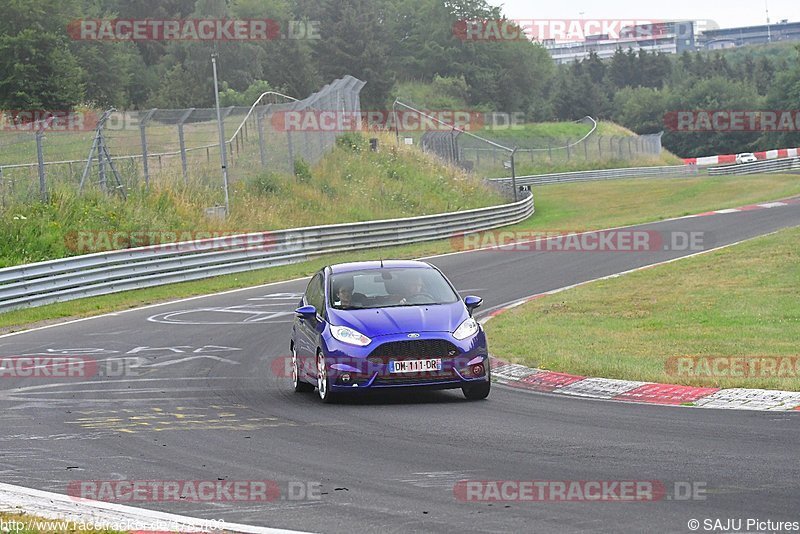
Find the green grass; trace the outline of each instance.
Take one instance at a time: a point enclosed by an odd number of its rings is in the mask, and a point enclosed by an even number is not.
[[[492,341],[492,352],[498,357],[538,368],[590,376],[716,387],[734,387],[800,390],[800,379],[797,375],[728,377],[676,372],[669,359],[690,356],[713,357],[800,357],[800,247],[800,228],[792,228],[731,247],[612,279],[599,281],[539,299],[504,313],[487,324],[487,334]]]
[[[94,251],[76,247],[75,236],[82,232],[124,233],[137,232],[255,232],[314,225],[422,215],[481,207],[503,202],[502,197],[475,178],[455,167],[447,165],[410,147],[394,146],[393,139],[383,135],[380,152],[373,152],[363,146],[357,149],[339,146],[301,176],[266,172],[255,165],[249,168],[237,167],[234,176],[245,177],[231,183],[231,216],[226,220],[208,219],[202,210],[220,201],[219,189],[212,180],[194,179],[187,185],[180,180],[153,183],[149,192],[140,186],[130,190],[127,201],[92,189],[80,197],[69,185],[53,189],[49,203],[10,201],[0,213],[0,266],[28,263]],[[367,144],[363,138],[356,136],[357,141]]]
[[[633,180],[549,185],[535,188],[536,214],[528,220],[503,230],[526,230],[559,231],[603,228],[644,222],[791,196],[800,194],[800,183],[795,176],[763,175],[764,176]],[[449,252],[457,249],[458,243],[449,239],[425,243],[327,256],[303,263],[179,284],[73,301],[0,314],[0,328],[6,331],[17,330],[27,325],[74,317],[83,317],[188,296],[205,294],[309,275],[323,265],[339,262],[379,258],[412,258]]]

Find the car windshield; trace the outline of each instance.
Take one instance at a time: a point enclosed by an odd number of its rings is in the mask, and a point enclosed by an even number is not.
[[[329,288],[330,306],[336,309],[364,309],[390,307],[444,304],[452,303],[458,301],[458,296],[448,282],[438,270],[430,268],[384,268],[348,272],[331,275]]]

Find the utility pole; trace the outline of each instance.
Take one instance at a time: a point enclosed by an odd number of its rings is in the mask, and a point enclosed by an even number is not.
[[[769,15],[768,6],[768,0],[765,0],[766,19],[767,25],[768,39],[768,43],[771,43],[771,31]]]
[[[216,51],[211,55],[214,84],[214,89],[218,127],[222,174],[223,179],[225,203],[226,217],[229,215],[229,198],[228,183],[227,160],[227,148],[225,143],[224,126],[221,116],[216,61],[218,54]]]

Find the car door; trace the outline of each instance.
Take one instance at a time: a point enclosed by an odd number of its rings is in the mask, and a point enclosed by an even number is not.
[[[297,317],[296,322],[296,347],[301,373],[311,378],[316,378],[316,349],[319,345],[319,336],[318,331],[320,314],[324,312],[324,304],[323,273],[321,271],[314,275],[308,285],[301,305],[313,305],[317,310],[317,317],[311,318]]]

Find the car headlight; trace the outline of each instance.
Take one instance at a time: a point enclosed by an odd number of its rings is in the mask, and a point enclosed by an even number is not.
[[[350,328],[342,326],[331,326],[331,335],[337,340],[341,342],[358,346],[365,346],[371,344],[371,339],[364,335]]]
[[[453,334],[453,337],[459,340],[463,340],[476,334],[479,330],[479,326],[477,322],[474,318],[470,317],[463,322],[455,331]]]

